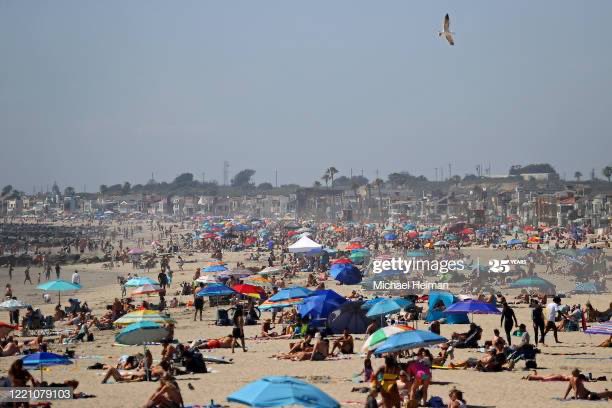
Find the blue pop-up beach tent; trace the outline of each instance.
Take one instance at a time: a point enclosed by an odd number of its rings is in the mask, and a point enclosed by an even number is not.
[[[469,324],[470,322],[467,313],[446,314],[444,311],[434,310],[439,301],[443,301],[445,308],[446,308],[459,301],[452,293],[440,291],[429,291],[428,310],[425,320],[429,322],[445,318],[447,324]]]

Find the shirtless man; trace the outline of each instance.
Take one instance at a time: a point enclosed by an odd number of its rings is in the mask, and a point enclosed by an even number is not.
[[[334,341],[331,352],[332,356],[337,347],[342,354],[353,354],[354,350],[354,339],[349,333],[348,329],[344,329],[343,332],[342,337]]]
[[[572,371],[568,387],[565,394],[563,398],[565,400],[569,396],[570,391],[574,390],[574,399],[591,400],[597,400],[604,399],[609,400],[612,396],[612,391],[596,392],[592,392],[586,389],[584,385],[584,380],[586,378],[582,375],[580,370],[577,368]]]
[[[145,407],[183,407],[184,405],[183,399],[179,388],[173,377],[166,373],[160,380],[160,385],[146,403]]]

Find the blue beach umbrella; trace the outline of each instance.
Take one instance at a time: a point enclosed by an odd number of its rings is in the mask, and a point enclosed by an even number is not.
[[[115,338],[115,341],[120,344],[129,345],[143,345],[147,343],[160,342],[168,337],[168,329],[165,327],[157,323],[149,321],[141,321],[129,325],[120,331]]]
[[[53,291],[58,292],[58,304],[60,303],[61,297],[61,292],[68,291],[73,291],[81,289],[81,285],[62,280],[53,280],[44,283],[37,286],[37,289],[47,291]]]
[[[511,246],[516,245],[522,245],[523,243],[523,241],[519,239],[511,239],[506,242],[506,244]]]
[[[510,285],[511,288],[534,288],[532,287],[541,288],[554,288],[554,284],[542,278],[534,276],[519,279]]]
[[[384,235],[384,239],[387,241],[393,241],[397,239],[397,234],[393,233],[388,233]]]
[[[237,292],[231,288],[226,286],[222,284],[212,284],[199,291],[196,295],[202,297],[227,296],[237,294]]]
[[[268,377],[264,377],[254,382],[248,384],[244,387],[228,396],[227,401],[242,404],[253,407],[264,407],[299,406],[315,408],[339,408],[340,404],[328,395],[316,387],[304,381],[292,377],[284,376],[272,376]]]
[[[202,270],[204,272],[210,273],[215,272],[223,272],[228,270],[228,268],[224,265],[212,265],[207,267]]]
[[[416,348],[431,346],[437,344],[445,343],[449,340],[445,338],[429,331],[415,330],[406,331],[393,335],[377,347],[375,353],[377,356],[385,353],[389,353]]]
[[[43,379],[43,368],[45,367],[61,365],[69,365],[74,363],[68,358],[64,356],[52,353],[46,352],[40,352],[31,354],[23,358],[22,360],[24,367],[40,369],[41,379],[41,383]]]
[[[305,298],[302,304],[298,306],[298,310],[301,316],[310,316],[312,319],[327,318],[332,311],[336,310],[339,306],[347,301],[345,298],[332,290],[319,290],[314,292],[311,296]]]
[[[333,264],[330,270],[330,274],[335,280],[344,284],[351,285],[361,282],[362,278],[360,270],[352,264]]]
[[[160,283],[148,277],[136,277],[128,280],[125,284],[126,287],[140,287],[148,284],[151,285],[156,285]]]
[[[298,287],[292,287],[280,290],[280,291],[268,299],[272,302],[277,302],[283,300],[301,298],[305,298],[313,294],[312,290],[302,287],[296,286]]]
[[[361,306],[362,309],[367,310],[368,310],[376,304],[380,302],[385,300],[386,299],[382,297],[378,297],[376,298],[370,299],[364,302]]]
[[[373,305],[369,310],[366,316],[371,317],[383,316],[389,314],[396,313],[405,308],[414,304],[408,300],[401,298],[387,298],[382,301],[380,301]]]
[[[501,312],[491,303],[475,300],[466,300],[464,301],[456,302],[451,305],[444,310],[445,313],[461,313],[484,314],[500,314]]]

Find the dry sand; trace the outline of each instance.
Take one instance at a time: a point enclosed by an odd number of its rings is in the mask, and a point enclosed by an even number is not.
[[[355,385],[350,378],[361,370],[364,359],[358,355],[342,361],[300,362],[278,361],[270,357],[275,353],[287,351],[289,340],[247,340],[248,353],[237,350],[233,356],[228,349],[219,349],[209,352],[213,356],[234,358],[235,363],[230,365],[208,364],[209,374],[178,376],[178,380],[186,405],[214,402],[227,404],[226,397],[246,384],[265,375],[287,375],[305,378],[335,398],[344,406],[363,406],[365,394],[350,392]],[[560,402],[567,385],[561,382],[530,382],[520,379],[529,372],[523,371],[522,361],[513,372],[483,373],[470,370],[435,370],[429,396],[437,395],[448,401],[448,392],[453,386],[462,390],[470,406],[505,407],[527,406],[540,407],[608,406],[607,402]],[[53,406],[106,407],[140,407],[157,387],[157,383],[118,383],[100,384],[103,371],[85,369],[90,365],[98,362],[114,364],[121,355],[139,352],[142,348],[113,346],[115,331],[94,331],[95,341],[73,345],[79,357],[72,366],[52,367],[44,372],[45,380],[58,381],[75,378],[80,382],[79,390],[97,397],[78,401],[53,402]],[[560,333],[562,344],[552,345],[552,332],[547,337],[549,344],[538,357],[539,372],[543,374],[568,373],[575,367],[580,367],[585,373],[612,378],[612,354],[609,349],[595,347],[605,336],[589,336],[580,332]],[[105,306],[121,293],[116,281],[117,275],[133,271],[130,265],[104,271],[99,264],[68,266],[64,267],[62,278],[68,279],[75,268],[80,271],[83,288],[76,296],[82,301],[87,301],[97,314],[102,314]],[[207,307],[205,311],[205,322],[193,321],[192,311],[186,308],[171,310],[172,315],[177,321],[176,337],[184,342],[197,338],[215,338],[229,334],[232,328],[214,326],[215,310]],[[17,297],[38,306],[46,313],[52,313],[53,304],[43,304],[41,293],[32,285],[23,285],[23,268],[16,268],[12,283]],[[177,272],[178,268],[173,265],[175,271],[171,293],[178,289],[177,284],[182,281],[190,281],[196,266],[201,266],[210,259],[204,254],[199,253],[186,259],[198,262],[185,264],[185,272]],[[563,302],[584,304],[589,299],[598,310],[605,310],[612,299],[607,295],[575,296]],[[494,328],[499,328],[499,316],[478,315],[474,320],[485,329],[483,339],[490,339]],[[530,309],[522,305],[515,308],[519,322],[524,322],[531,329]],[[467,325],[443,325],[441,335],[448,337],[455,331],[467,331]],[[455,360],[482,356],[474,350],[457,350]],[[245,257],[245,253],[225,253],[226,260],[232,266]],[[592,391],[601,391],[612,386],[609,381],[586,384]],[[0,358],[0,370],[5,374],[14,357]],[[344,294],[358,287],[340,286],[330,283],[328,287]],[[259,333],[260,326],[246,326],[246,334],[250,339]],[[3,285],[8,281],[8,271],[3,268],[0,272],[0,279]],[[50,351],[61,352],[67,347],[56,344],[50,346]],[[159,359],[161,346],[152,346],[154,359]],[[365,336],[357,335],[356,347],[360,349]],[[575,356],[552,355],[555,353],[587,353]],[[33,268],[32,277],[36,283],[38,270]],[[147,275],[156,280],[156,269]],[[377,358],[374,362],[375,369],[383,362]],[[562,277],[556,281],[564,285]],[[517,291],[503,291],[515,295]],[[419,322],[419,329],[427,326]],[[196,389],[188,389],[188,382]]]

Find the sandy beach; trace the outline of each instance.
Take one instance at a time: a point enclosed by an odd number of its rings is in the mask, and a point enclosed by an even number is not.
[[[237,349],[234,355],[227,349],[215,349],[204,354],[233,360],[233,364],[208,364],[209,373],[178,376],[177,379],[186,404],[204,404],[213,401],[227,405],[226,396],[246,384],[266,375],[289,375],[304,379],[330,394],[344,406],[363,406],[365,394],[350,392],[353,387],[360,386],[351,380],[363,367],[363,357],[358,354],[349,356],[345,359],[316,362],[279,361],[270,357],[276,353],[288,351],[290,340],[254,339],[259,333],[260,325],[246,327],[248,353]],[[94,363],[114,364],[121,355],[139,352],[139,347],[113,345],[117,330],[94,331],[95,341],[72,345],[50,344],[50,351],[61,353],[66,349],[76,349],[75,365],[46,368],[43,375],[47,381],[62,381],[75,378],[80,382],[79,391],[97,396],[91,399],[53,402],[53,406],[108,407],[141,406],[157,386],[156,382],[100,384],[104,371],[86,369]],[[520,378],[528,374],[521,362],[513,372],[485,373],[472,370],[434,370],[430,396],[439,396],[446,401],[449,390],[454,387],[462,390],[470,406],[487,407],[515,407],[519,401],[533,407],[585,406],[584,402],[559,401],[566,389],[566,382],[529,382]],[[580,332],[563,333],[559,334],[562,344],[549,343],[538,356],[538,373],[545,375],[553,373],[568,373],[576,366],[595,377],[604,376],[612,378],[609,349],[594,347],[605,339],[601,336],[590,336]],[[64,266],[61,277],[68,280],[74,269],[80,272],[83,289],[73,294],[67,293],[62,297],[74,296],[87,303],[98,314],[116,297],[120,297],[120,288],[116,281],[117,277],[134,271],[129,263],[111,270],[103,269],[100,264]],[[177,321],[175,336],[182,342],[226,336],[232,328],[215,326],[216,309],[205,306],[204,321],[193,321],[193,309],[185,307],[171,309],[170,313]],[[22,300],[41,308],[44,313],[52,313],[56,298],[54,293],[51,304],[43,304],[41,292],[28,283],[24,285],[22,268],[17,268],[11,282],[15,294]],[[173,262],[174,279],[167,298],[171,299],[180,282],[191,281],[195,269],[210,261],[209,254],[197,253],[186,259],[182,273]],[[598,310],[606,310],[611,300],[609,294],[597,295],[576,295],[563,301],[570,304],[591,302]],[[492,338],[494,328],[500,328],[499,315],[476,315],[474,321],[484,329],[483,340]],[[246,261],[246,252],[225,252],[224,259],[231,267],[241,260],[248,266],[256,263]],[[531,310],[525,305],[517,305],[515,309],[519,323],[524,322],[531,331]],[[361,290],[360,286],[341,285],[329,280],[325,286],[347,296],[353,289]],[[452,332],[467,331],[467,325],[442,325],[442,335],[450,339]],[[455,352],[455,360],[482,356],[476,349],[462,349]],[[560,276],[547,276],[557,284],[560,291],[568,290],[574,285]],[[490,249],[467,249],[472,257],[489,256]],[[0,358],[0,371],[6,372],[14,357]],[[590,389],[602,391],[611,384],[607,382],[588,383]],[[519,294],[517,289],[501,290],[509,299]],[[367,335],[356,335],[356,347],[359,351]],[[150,346],[155,360],[159,360],[161,346]],[[3,267],[0,271],[0,279],[3,284],[8,282],[7,270]],[[156,279],[157,269],[147,274],[138,269],[139,275]],[[304,275],[290,283],[304,284]],[[374,368],[382,364],[382,359],[374,359]],[[35,284],[38,271],[33,268],[32,274]],[[418,321],[418,328],[426,328],[424,321]],[[588,406],[600,406],[606,403],[589,403]]]

